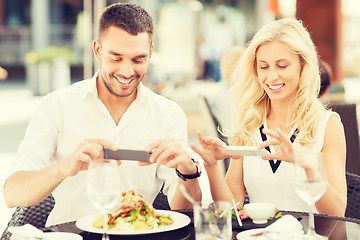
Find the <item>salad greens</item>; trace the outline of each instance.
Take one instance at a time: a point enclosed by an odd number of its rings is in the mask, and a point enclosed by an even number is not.
[[[131,190],[130,191],[122,194],[123,198],[121,202],[108,214],[108,223],[109,229],[120,230],[140,230],[157,228],[157,227],[165,225],[170,225],[173,221],[170,216],[165,216],[158,214],[152,206],[152,205],[147,204],[141,195]],[[93,224],[95,227],[102,228],[103,224],[103,219],[100,215]]]

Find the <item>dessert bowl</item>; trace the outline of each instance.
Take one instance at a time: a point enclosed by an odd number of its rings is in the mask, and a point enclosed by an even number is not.
[[[246,204],[244,205],[244,209],[247,214],[252,220],[254,224],[263,224],[267,223],[269,217],[270,218],[274,213],[275,209],[275,205],[272,203],[263,202],[259,202],[257,203],[252,203]]]

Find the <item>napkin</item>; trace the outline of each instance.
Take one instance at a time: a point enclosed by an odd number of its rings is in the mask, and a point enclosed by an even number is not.
[[[43,231],[40,230],[33,226],[29,224],[25,224],[27,225],[19,226],[10,226],[8,229],[9,232],[12,233],[11,240],[16,240],[35,239],[41,239],[45,236],[44,235]]]
[[[276,221],[270,225],[265,228],[264,230],[270,238],[271,236],[269,235],[274,235],[275,239],[297,239],[303,235],[304,233],[302,227],[302,225],[294,216],[290,215],[284,215],[284,216],[280,218]]]
[[[25,224],[27,225],[19,226],[10,226],[8,230],[12,235],[10,239],[13,240],[80,240],[84,239],[80,235],[72,233],[66,232],[44,232],[29,224]]]

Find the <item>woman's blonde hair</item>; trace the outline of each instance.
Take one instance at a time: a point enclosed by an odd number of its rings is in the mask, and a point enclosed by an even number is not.
[[[229,92],[236,100],[233,130],[231,137],[231,145],[252,145],[256,144],[252,136],[254,132],[263,124],[269,111],[270,104],[270,100],[264,89],[258,83],[256,59],[256,54],[259,47],[264,44],[276,41],[282,43],[287,47],[289,51],[299,56],[301,67],[300,80],[295,99],[291,104],[288,112],[289,126],[296,125],[301,134],[301,138],[297,137],[296,141],[305,144],[315,141],[316,131],[316,124],[318,123],[321,113],[325,109],[317,98],[320,87],[320,78],[317,52],[309,34],[300,21],[288,18],[284,18],[270,23],[262,27],[248,44],[237,67],[234,71],[232,77],[232,82],[235,84],[230,88]]]

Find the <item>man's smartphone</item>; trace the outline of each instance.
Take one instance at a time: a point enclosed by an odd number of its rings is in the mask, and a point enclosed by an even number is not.
[[[114,151],[104,147],[104,158],[107,159],[124,160],[139,161],[146,162],[150,162],[149,159],[151,154],[152,153],[141,150],[121,149]]]

